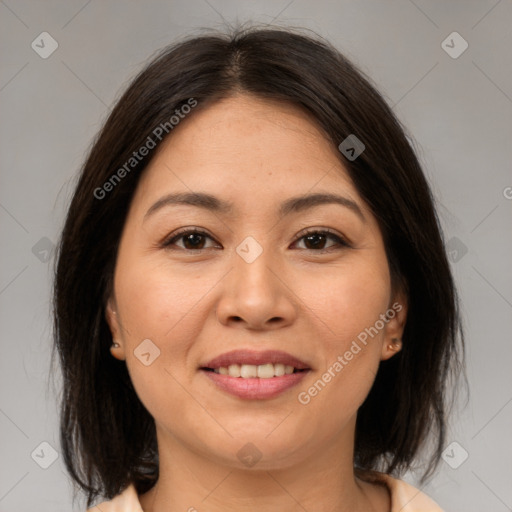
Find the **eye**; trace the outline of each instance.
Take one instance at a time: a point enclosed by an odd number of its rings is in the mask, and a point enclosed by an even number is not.
[[[205,247],[205,239],[213,240],[213,238],[204,231],[196,228],[186,228],[174,233],[162,243],[163,247],[171,249],[175,246],[181,247],[182,249],[199,251],[209,247]],[[179,246],[176,242],[182,241],[183,245]]]
[[[294,244],[304,240],[306,250],[312,250],[316,252],[327,252],[338,246],[338,250],[340,247],[350,247],[350,245],[344,238],[327,229],[322,230],[310,230],[301,234]],[[326,248],[325,245],[328,239],[334,240],[337,243]]]
[[[321,230],[310,230],[301,234],[294,243],[294,245],[303,240],[305,245],[304,249],[322,253],[342,247],[350,247],[350,244],[342,237],[327,229]],[[162,243],[162,247],[172,249],[176,246],[188,251],[199,251],[209,248],[204,246],[207,239],[214,240],[209,234],[202,230],[197,228],[185,228],[174,233]],[[325,248],[326,242],[330,239],[336,243]],[[178,242],[183,243],[180,246]]]

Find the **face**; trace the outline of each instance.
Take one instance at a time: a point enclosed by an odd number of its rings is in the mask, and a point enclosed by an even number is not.
[[[340,443],[352,442],[356,413],[369,391],[381,360],[393,356],[392,339],[401,337],[406,312],[404,296],[392,294],[389,268],[379,226],[349,178],[338,153],[309,116],[293,106],[243,95],[220,101],[184,119],[159,150],[141,178],[129,210],[118,253],[114,279],[114,291],[105,313],[118,348],[112,349],[113,356],[125,361],[137,394],[156,422],[159,442],[179,446],[214,461],[238,467],[248,466],[246,456],[262,456],[257,469],[289,466]],[[176,194],[207,194],[216,198],[185,204],[169,197]],[[321,194],[339,195],[338,200],[327,200]]]

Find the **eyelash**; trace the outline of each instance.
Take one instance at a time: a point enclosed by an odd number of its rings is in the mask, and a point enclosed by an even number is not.
[[[322,249],[318,250],[314,249],[302,249],[322,254],[330,252],[334,250],[338,250],[351,247],[351,245],[342,237],[331,230],[327,228],[325,229],[313,229],[303,232],[301,232],[293,242],[293,244],[311,235],[327,235],[328,238],[334,239],[337,243],[339,247],[333,246],[326,249]],[[172,245],[178,240],[186,235],[192,234],[196,234],[207,237],[214,240],[208,233],[198,228],[185,228],[172,234],[161,244],[162,248],[165,248],[173,250]],[[191,249],[181,248],[185,251],[190,252],[194,252],[199,254],[208,249],[199,249],[195,250]]]

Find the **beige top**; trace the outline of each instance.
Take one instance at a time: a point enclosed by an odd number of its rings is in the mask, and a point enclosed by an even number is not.
[[[405,482],[391,477],[382,473],[377,473],[376,479],[380,480],[386,484],[391,494],[391,512],[443,512],[439,506],[422,492]],[[134,486],[130,485],[120,494],[110,501],[104,502],[88,510],[88,512],[143,512]]]

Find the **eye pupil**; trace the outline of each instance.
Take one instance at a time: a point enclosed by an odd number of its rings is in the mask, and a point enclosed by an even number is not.
[[[203,242],[204,244],[203,235],[195,233],[191,233],[189,234],[184,236],[183,238],[185,247],[190,248],[186,246],[191,243],[191,248],[202,248],[200,247],[199,247]]]
[[[325,235],[321,234],[312,234],[307,236],[306,235],[306,239],[307,243],[312,242],[312,248],[317,248],[324,243],[326,238]],[[314,241],[316,238],[316,242]]]

